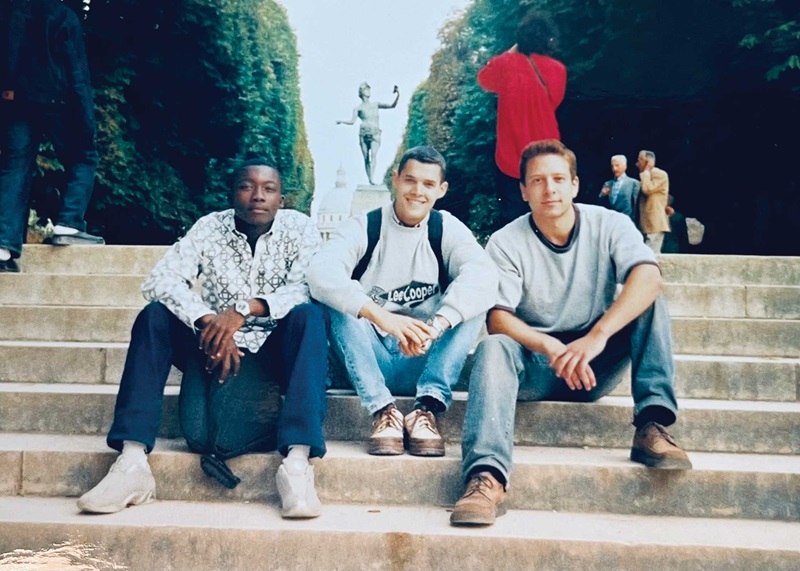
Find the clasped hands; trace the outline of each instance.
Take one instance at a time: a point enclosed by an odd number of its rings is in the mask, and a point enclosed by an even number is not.
[[[433,342],[441,336],[443,331],[418,319],[381,310],[372,322],[399,341],[399,347],[402,354],[411,357],[422,356],[427,352]],[[450,324],[442,317],[438,316],[439,320],[443,321],[443,329],[449,328]]]
[[[246,318],[231,307],[219,314],[202,316],[198,321],[202,330],[199,337],[199,348],[207,356],[206,371],[213,374],[213,378],[221,384],[227,380],[238,375],[240,367],[240,359],[245,355],[233,340],[233,334],[241,328]]]
[[[549,359],[549,363],[556,375],[564,380],[571,390],[577,390],[582,389],[591,390],[597,386],[595,375],[589,363],[602,352],[606,345],[608,339],[599,334],[589,332],[588,334],[566,345],[554,337],[548,336],[545,349],[545,353]]]

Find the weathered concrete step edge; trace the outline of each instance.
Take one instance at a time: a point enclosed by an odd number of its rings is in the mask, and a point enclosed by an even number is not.
[[[36,245],[25,245],[19,263],[22,272],[38,274],[48,273],[85,274],[135,274],[144,275],[149,273],[153,266],[167,251],[167,246],[91,246],[60,248]]]
[[[800,357],[800,320],[735,319],[719,318],[679,318],[672,319],[673,327],[674,352],[688,354],[747,355],[770,357]],[[127,342],[130,336],[130,327],[139,311],[134,308],[76,307],[60,307],[54,312],[52,308],[37,306],[10,306],[2,306],[2,322],[0,326],[0,340],[17,341],[27,340],[50,341]]]
[[[741,283],[769,285],[800,285],[800,257],[737,256],[733,255],[660,255],[659,262],[666,282],[721,284],[734,284]],[[27,273],[146,274],[167,250],[167,246],[115,246],[54,248],[47,246],[25,245],[20,263],[22,271]]]
[[[691,355],[676,355],[676,390],[679,398],[691,398],[737,400],[790,401],[800,400],[800,359]],[[123,370],[128,344],[122,343],[0,341],[0,382],[67,383],[101,383],[118,384]],[[342,377],[343,372],[337,368],[331,371],[331,378],[335,388],[350,388],[349,381]],[[612,394],[620,396],[630,394],[629,372]],[[471,364],[469,359],[456,389],[466,391]],[[180,384],[180,373],[174,368],[167,384]]]
[[[102,307],[142,307],[145,303],[140,291],[143,277],[139,275],[33,274],[0,274],[0,304],[15,305],[77,306]],[[800,286],[703,285],[699,284],[666,284],[665,291],[672,316],[786,319],[800,319]]]
[[[262,570],[267,561],[270,568],[290,570],[370,569],[383,570],[516,570],[535,569],[603,571],[634,571],[658,569],[680,569],[684,571],[733,571],[759,569],[794,571],[800,566],[800,552],[796,540],[800,527],[797,523],[517,511],[511,511],[489,528],[451,528],[444,508],[414,507],[325,505],[321,518],[303,521],[282,521],[273,505],[220,503],[158,502],[107,516],[87,516],[75,513],[74,499],[3,498],[0,509],[0,553],[22,548],[38,551],[69,540],[74,551],[87,551],[94,557],[135,570],[211,569]]]
[[[698,517],[728,517],[792,521],[800,519],[800,507],[795,500],[800,490],[800,457],[693,453],[694,470],[686,472],[662,472],[645,468],[628,460],[628,450],[516,447],[513,479],[507,500],[510,509],[545,510]],[[390,504],[397,505],[453,505],[462,491],[459,446],[450,446],[445,458],[389,457],[368,456],[362,443],[329,442],[327,456],[316,464],[317,491],[324,503]],[[0,481],[0,495],[49,496],[79,496],[101,480],[117,454],[107,448],[103,437],[86,437],[0,433],[0,461],[9,468],[6,479]],[[253,501],[277,503],[277,494],[273,477],[281,458],[275,454],[252,454],[230,460],[229,465],[243,482],[231,491],[203,475],[197,455],[190,453],[182,439],[159,441],[149,460],[156,476],[158,497],[163,500],[202,501]],[[393,473],[403,477],[386,477]]]
[[[800,403],[695,400],[683,399],[679,421],[671,431],[686,450],[717,452],[746,452],[772,454],[800,454]],[[6,383],[0,385],[0,431],[75,434],[106,434],[112,420],[116,389],[113,385],[81,385]],[[538,402],[517,404],[515,439],[518,444],[543,446],[625,448],[631,445],[632,430],[630,426],[632,407],[629,397],[606,397],[595,403]],[[369,433],[371,421],[354,395],[329,394],[325,433],[329,440],[364,441]],[[440,430],[446,439],[453,442],[460,441],[467,394],[455,393],[453,406],[439,421]],[[180,437],[178,414],[178,387],[166,387],[160,437]],[[413,399],[401,396],[397,402],[402,412],[412,409]]]
[[[661,255],[658,259],[665,281],[672,283],[733,284],[772,285],[800,285],[800,257],[739,256],[717,255]]]

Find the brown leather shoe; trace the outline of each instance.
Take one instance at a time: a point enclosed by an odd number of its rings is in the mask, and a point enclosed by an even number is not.
[[[403,428],[403,414],[396,408],[394,404],[390,404],[376,414],[374,419],[371,433],[368,444],[368,453],[374,455],[399,455],[404,453],[403,439],[404,435]]]
[[[408,436],[409,452],[411,455],[422,456],[445,456],[445,451],[444,442],[438,430],[435,417],[432,412],[417,409],[408,414],[404,420],[405,429]]]
[[[663,426],[655,422],[648,422],[646,425],[636,430],[630,455],[630,459],[650,467],[669,470],[691,470],[692,466],[687,454],[681,449]]]
[[[457,501],[451,514],[450,521],[452,525],[483,526],[495,524],[496,517],[503,515],[507,510],[503,502],[505,498],[505,491],[503,485],[499,482],[488,472],[480,472],[472,477],[468,483],[464,495]]]

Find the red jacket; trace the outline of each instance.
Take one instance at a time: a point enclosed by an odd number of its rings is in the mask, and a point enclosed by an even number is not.
[[[491,59],[478,74],[477,78],[481,88],[498,94],[496,162],[500,170],[510,177],[518,178],[521,152],[529,142],[544,139],[561,139],[555,114],[557,108],[563,100],[566,87],[566,68],[560,61],[534,53],[532,57],[548,89],[544,89],[525,54],[507,52]]]

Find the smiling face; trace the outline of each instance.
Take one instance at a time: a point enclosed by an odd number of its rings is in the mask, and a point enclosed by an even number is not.
[[[235,184],[233,202],[235,214],[242,221],[257,228],[268,229],[271,225],[278,211],[283,205],[282,185],[279,173],[275,169],[268,166],[249,166],[241,170]]]
[[[569,163],[564,157],[554,154],[542,154],[529,159],[527,164],[525,180],[521,187],[523,197],[529,204],[536,222],[544,222],[553,223],[562,218],[571,216],[573,200],[578,193],[579,183],[577,176],[571,176]]]
[[[447,182],[442,181],[442,168],[436,163],[424,163],[410,158],[405,164],[402,171],[393,174],[393,186],[396,192],[396,196],[394,205],[395,213],[400,221],[407,226],[416,226],[429,214],[437,200],[446,194],[448,186]]]

